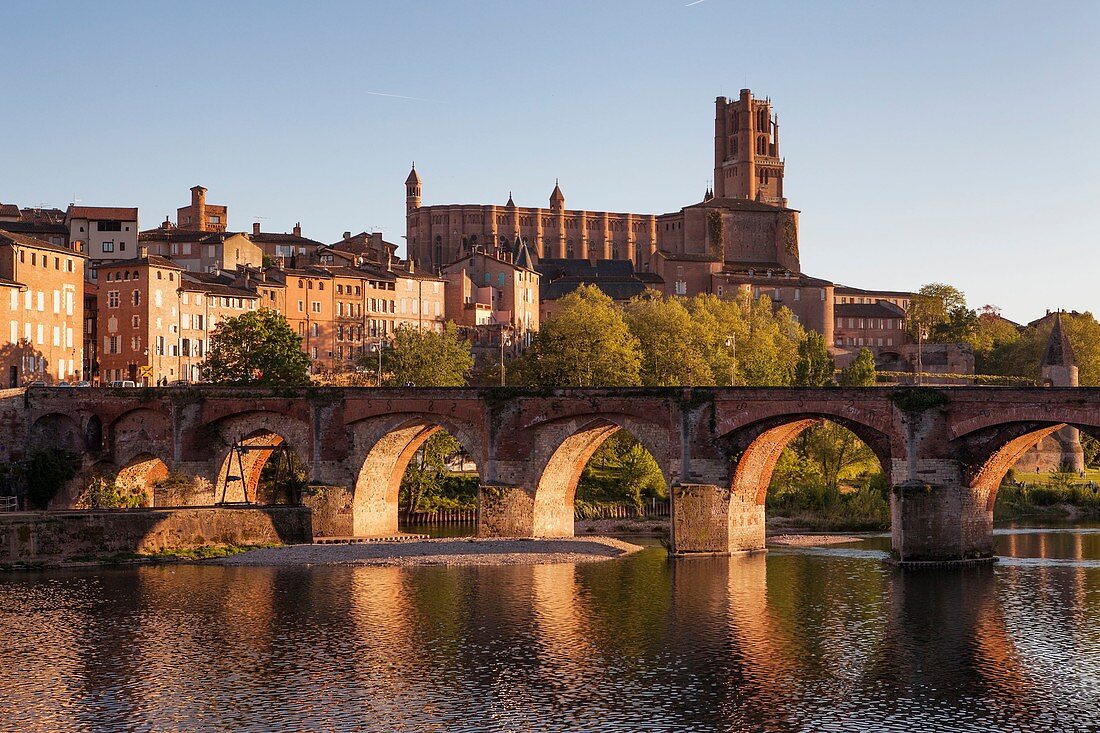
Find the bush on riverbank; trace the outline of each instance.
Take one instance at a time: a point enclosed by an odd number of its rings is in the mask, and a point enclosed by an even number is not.
[[[790,485],[775,491],[769,491],[766,501],[766,514],[772,524],[777,525],[822,530],[886,530],[890,524],[890,511],[887,482],[880,472],[854,479],[850,484],[834,487],[818,482]]]
[[[1084,483],[1074,481],[1075,476],[1071,473],[1054,473],[1048,482],[1029,484],[1004,483],[998,490],[994,510],[995,519],[1002,520],[1034,515],[1072,518],[1078,516],[1100,516],[1100,487],[1092,482]]]

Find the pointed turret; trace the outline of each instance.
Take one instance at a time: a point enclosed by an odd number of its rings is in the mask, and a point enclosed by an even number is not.
[[[512,193],[510,190],[506,206],[510,208],[514,208],[515,206],[512,195]]]
[[[1076,367],[1075,353],[1063,327],[1061,316],[1061,312],[1057,312],[1055,318],[1054,325],[1052,329],[1042,363],[1042,367],[1062,367],[1067,368]],[[1070,385],[1056,385],[1060,386],[1072,386]]]
[[[1079,383],[1079,373],[1073,349],[1063,325],[1060,311],[1055,314],[1055,318],[1041,366],[1042,384],[1048,387],[1077,387]],[[1034,448],[1041,454],[1047,452],[1046,463],[1051,470],[1058,468],[1079,472],[1084,470],[1084,455],[1080,440],[1079,429],[1067,425],[1050,436],[1057,442],[1052,443],[1046,438]]]
[[[406,189],[407,216],[417,209],[421,206],[421,201],[422,181],[418,173],[415,168],[415,161],[405,183]]]
[[[518,252],[515,258],[515,265],[530,270],[534,270],[535,266],[534,259],[527,244],[521,241]]]
[[[565,205],[565,198],[556,179],[554,188],[550,197],[550,209],[563,209]]]

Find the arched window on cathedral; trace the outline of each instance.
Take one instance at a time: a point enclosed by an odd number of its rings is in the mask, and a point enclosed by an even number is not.
[[[574,243],[572,239],[567,239],[566,257],[570,259],[574,258]]]
[[[731,136],[730,143],[730,156],[732,157],[737,155],[737,150],[738,146],[737,143],[737,139],[735,136]]]
[[[443,248],[441,235],[436,235],[435,239],[434,254],[434,260],[435,264],[443,264]]]

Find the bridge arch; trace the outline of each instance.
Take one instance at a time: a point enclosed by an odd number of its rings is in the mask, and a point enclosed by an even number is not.
[[[85,432],[81,427],[79,420],[68,414],[57,412],[52,412],[40,416],[35,420],[30,429],[28,445],[29,449],[48,448],[79,455],[85,453],[87,446]]]
[[[399,497],[402,478],[412,458],[431,436],[442,430],[452,435],[473,459],[481,476],[488,456],[488,449],[475,426],[448,416],[422,413],[403,412],[361,419],[348,426],[352,447],[348,461],[353,468],[352,499],[352,531],[355,536],[383,536],[397,534],[399,523]]]
[[[734,457],[729,483],[732,498],[750,504],[763,505],[777,463],[782,453],[797,436],[812,426],[830,422],[850,431],[871,449],[884,472],[889,477],[892,461],[892,437],[875,426],[833,414],[812,413],[775,417],[745,426],[720,438],[726,445],[726,453]]]
[[[147,497],[146,506],[156,506],[155,484],[169,475],[169,469],[167,463],[156,455],[150,452],[142,452],[135,455],[123,464],[115,475],[115,482],[120,491],[136,494],[144,492]]]
[[[139,453],[150,453],[170,461],[174,448],[174,432],[171,417],[164,412],[146,407],[140,407],[124,412],[109,423],[108,430],[110,451],[119,465],[123,465]]]
[[[631,415],[620,413],[607,413],[598,415],[576,415],[540,425],[527,440],[534,450],[528,462],[529,471],[524,484],[533,488],[533,510],[534,532],[538,536],[569,537],[574,535],[574,507],[576,492],[583,471],[595,452],[614,434],[623,430],[632,435],[656,460],[666,484],[671,484],[670,449],[670,435],[667,427]]]
[[[206,428],[213,433],[212,442],[218,446],[212,462],[211,473],[214,478],[214,498],[216,502],[257,502],[257,491],[264,466],[277,451],[290,450],[301,466],[308,468],[311,464],[313,441],[310,426],[301,420],[278,412],[257,410],[237,413],[220,419]]]
[[[987,419],[982,421],[983,426],[961,435],[956,439],[960,446],[959,452],[968,459],[963,472],[965,484],[974,494],[976,499],[992,515],[998,491],[1008,471],[1032,448],[1048,437],[1052,436],[1066,428],[1073,428],[1100,438],[1100,415],[1081,416],[1076,409],[1069,412],[1051,410],[1041,419],[995,423]]]

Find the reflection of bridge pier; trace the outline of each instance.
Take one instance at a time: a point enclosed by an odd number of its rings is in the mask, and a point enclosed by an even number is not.
[[[16,459],[38,446],[98,456],[97,466],[117,471],[149,464],[238,488],[239,498],[252,497],[251,485],[273,451],[250,452],[251,463],[239,460],[233,483],[225,460],[233,444],[256,439],[287,448],[331,503],[315,510],[317,534],[376,535],[396,532],[398,487],[410,457],[431,434],[441,428],[453,435],[477,464],[482,485],[478,532],[483,536],[572,536],[575,488],[584,464],[601,443],[618,430],[628,431],[650,452],[661,470],[672,497],[672,549],[676,554],[750,552],[764,547],[764,496],[777,458],[789,441],[808,425],[825,420],[847,427],[870,447],[892,481],[892,547],[899,560],[950,562],[992,557],[992,508],[1003,474],[1034,442],[1067,425],[1100,431],[1100,389],[869,388],[827,389],[670,388],[666,389],[345,389],[295,390],[202,387],[185,390],[61,390],[35,387],[0,406],[14,417],[0,428],[0,443],[22,447],[11,452]]]
[[[879,700],[906,700],[931,697],[944,707],[942,714],[953,718],[950,706],[960,706],[956,716],[962,721],[975,714],[974,700],[993,707],[982,713],[997,716],[999,711],[1012,713],[1014,727],[1030,723],[1018,717],[1031,708],[1024,703],[1034,685],[1006,628],[1004,613],[997,596],[997,571],[989,565],[970,568],[946,572],[897,570],[891,573],[887,588],[887,617],[882,642],[864,675],[863,687],[876,689]]]

